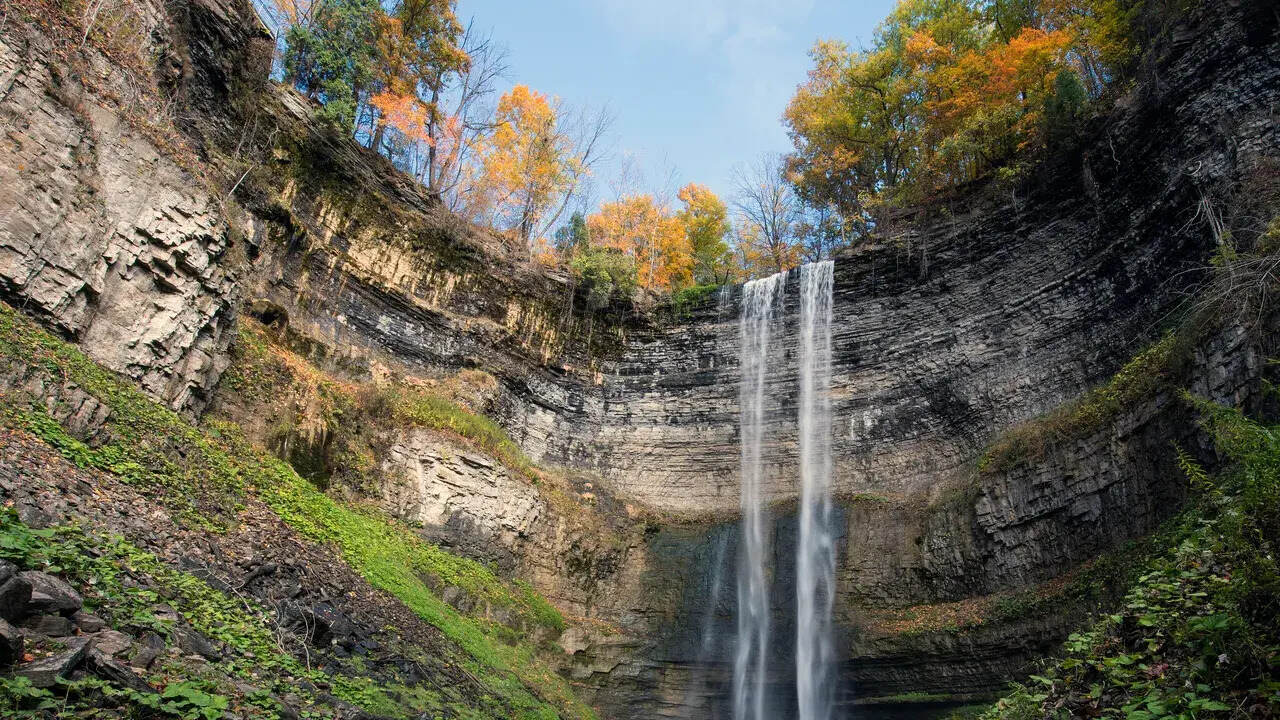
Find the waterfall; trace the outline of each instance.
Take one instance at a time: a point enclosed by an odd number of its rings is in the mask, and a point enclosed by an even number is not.
[[[799,390],[798,436],[801,496],[796,564],[796,685],[799,720],[832,720],[834,699],[834,650],[832,612],[835,586],[835,537],[831,492],[832,453],[831,366],[832,352],[833,262],[827,261],[802,266],[800,270],[800,310],[798,364]],[[733,703],[735,720],[767,720],[774,713],[767,690],[767,666],[770,624],[770,602],[766,561],[767,519],[763,483],[765,476],[766,387],[769,375],[770,342],[775,312],[781,301],[785,272],[744,285],[739,326],[740,348],[741,521],[742,537],[738,561],[737,647],[734,660]]]
[[[785,274],[779,273],[770,277],[749,282],[744,286],[739,327],[741,380],[740,389],[741,483],[742,541],[738,557],[737,598],[738,602],[737,635],[733,681],[733,711],[735,720],[767,720],[766,685],[767,654],[769,637],[769,603],[765,556],[765,515],[761,487],[764,474],[762,460],[765,420],[765,392],[770,334],[775,308],[785,281]]]
[[[832,613],[835,578],[835,540],[832,524],[830,480],[832,464],[831,451],[831,333],[833,278],[833,262],[827,261],[801,267],[799,377],[800,385],[799,434],[801,493],[796,595],[797,621],[796,654],[797,691],[800,720],[831,720],[834,690],[830,671],[834,659]]]

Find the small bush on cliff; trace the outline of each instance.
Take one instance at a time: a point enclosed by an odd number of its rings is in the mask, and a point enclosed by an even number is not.
[[[634,259],[616,250],[605,248],[589,248],[577,254],[570,263],[575,274],[579,279],[586,294],[587,304],[590,309],[597,310],[607,306],[611,301],[629,298],[637,287],[637,271]]]
[[[978,461],[979,472],[1003,472],[1022,462],[1038,460],[1055,445],[1085,436],[1109,423],[1124,410],[1152,397],[1160,390],[1172,388],[1192,345],[1192,331],[1188,330],[1181,333],[1171,333],[1136,356],[1105,384],[1044,416],[1010,429],[998,436]]]
[[[471,412],[451,400],[426,391],[406,388],[387,388],[382,391],[389,402],[393,418],[399,422],[448,431],[472,441],[493,455],[509,468],[523,474],[529,475],[533,469],[532,463],[518,447],[503,428],[490,418]]]
[[[983,716],[987,720],[1017,720],[1031,718],[1120,717],[1136,720],[1163,718],[1258,718],[1280,716],[1280,562],[1280,426],[1267,428],[1236,411],[1192,399],[1220,453],[1235,464],[1212,477],[1183,454],[1179,460],[1200,495],[1195,505],[1180,516],[1169,538],[1168,550],[1152,559],[1129,591],[1119,611],[1102,617],[1090,630],[1072,635],[1065,645],[1065,657],[1000,702]]]

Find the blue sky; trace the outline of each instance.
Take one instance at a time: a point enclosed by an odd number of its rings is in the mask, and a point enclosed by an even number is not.
[[[856,45],[868,42],[876,25],[893,8],[893,0],[506,0],[458,0],[458,15],[464,22],[470,17],[509,49],[510,72],[505,86],[522,83],[576,105],[608,106],[615,118],[611,137],[612,161],[599,169],[595,200],[612,199],[611,182],[624,155],[631,155],[642,172],[644,189],[661,190],[672,167],[675,187],[689,181],[703,182],[725,197],[733,191],[732,167],[766,152],[786,152],[791,147],[779,117],[809,67],[807,51],[819,37],[837,37]]]

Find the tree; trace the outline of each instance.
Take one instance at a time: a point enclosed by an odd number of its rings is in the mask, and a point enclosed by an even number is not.
[[[1097,98],[1132,54],[1131,29],[1134,3],[1127,0],[903,0],[878,28],[871,48],[855,52],[839,41],[820,41],[810,53],[814,63],[806,82],[798,88],[784,115],[795,150],[787,162],[798,196],[811,207],[831,207],[847,220],[876,215],[881,206],[922,200],[941,187],[967,181],[1044,149],[1051,134],[1059,138],[1084,109],[1078,91],[1082,85],[1088,97]]]
[[[590,244],[590,235],[585,217],[581,211],[572,213],[569,221],[555,232],[554,239],[556,248],[564,257],[573,258],[579,250],[586,249]]]
[[[682,222],[654,200],[649,194],[622,197],[617,201],[603,204],[598,212],[586,219],[592,241],[596,247],[611,248],[635,260],[638,284],[645,289],[670,291],[688,286],[692,281],[693,259],[692,250]]]
[[[442,198],[451,209],[459,211],[462,201],[460,190],[465,186],[468,168],[481,139],[493,130],[493,108],[486,103],[495,90],[495,82],[507,72],[506,49],[494,43],[491,37],[478,32],[469,24],[463,35],[461,46],[470,61],[452,77],[446,79],[443,90],[435,97],[439,120],[428,127],[430,140],[424,169],[416,173],[432,194]]]
[[[523,85],[518,85],[499,98],[492,133],[481,140],[478,176],[469,191],[470,212],[487,218],[491,225],[511,230],[521,242],[530,246],[552,226],[571,199],[579,182],[594,161],[596,145],[608,126],[608,117],[602,113],[584,123],[585,116],[578,116],[577,122],[566,120],[567,113],[561,104]]]
[[[637,271],[635,259],[616,249],[610,248],[593,248],[587,247],[573,257],[570,267],[578,277],[587,293],[587,304],[589,309],[598,310],[608,305],[611,300],[630,297],[636,288],[637,280]]]
[[[321,117],[331,124],[349,131],[353,129],[359,106],[373,79],[378,59],[373,42],[382,11],[377,0],[323,0],[308,8],[307,22],[292,25],[286,33],[286,50],[283,63],[286,79],[310,97],[323,103]]]
[[[868,233],[867,218],[860,216],[846,218],[832,206],[811,206],[807,205],[802,208],[800,217],[795,226],[795,234],[802,249],[802,254],[804,262],[815,262],[830,259],[839,248],[848,246]]]
[[[731,231],[726,204],[706,186],[690,183],[679,190],[678,197],[684,206],[677,216],[688,239],[693,260],[693,277],[696,284],[721,284],[728,281],[730,273],[729,263],[731,256],[728,238]]]
[[[377,93],[369,101],[376,113],[370,146],[381,152],[386,129],[393,128],[413,141],[430,142],[432,138],[431,126],[438,121],[437,101],[447,76],[463,70],[469,63],[469,58],[457,44],[462,28],[454,13],[454,0],[394,0],[388,11],[380,15],[377,41],[379,62],[376,74]]]
[[[795,235],[800,213],[800,204],[785,174],[785,166],[781,156],[765,155],[749,166],[740,166],[735,170],[737,189],[734,206],[738,216],[736,241],[745,267],[757,271],[779,272],[798,265],[801,253]]]

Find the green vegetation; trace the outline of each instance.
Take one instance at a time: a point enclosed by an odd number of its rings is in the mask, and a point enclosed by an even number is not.
[[[1280,571],[1275,544],[1280,534],[1280,426],[1263,426],[1235,410],[1188,398],[1202,414],[1201,424],[1232,465],[1213,477],[1182,452],[1179,460],[1199,498],[1177,518],[1163,544],[1168,549],[1149,560],[1117,613],[1106,615],[1087,631],[1072,635],[1064,647],[1065,656],[982,715],[987,720],[1020,720],[1030,718],[1109,717],[1132,720],[1272,717],[1280,708]]]
[[[376,587],[392,593],[426,621],[436,626],[474,658],[467,668],[524,718],[553,718],[559,715],[571,718],[593,718],[593,712],[576,700],[566,682],[538,660],[539,649],[506,627],[485,618],[465,615],[437,598],[428,582],[459,586],[477,599],[482,610],[504,609],[514,614],[528,631],[536,627],[562,630],[565,620],[526,586],[509,587],[481,564],[445,553],[373,509],[347,506],[323,494],[280,459],[255,451],[231,423],[213,423],[203,432],[151,401],[127,383],[84,357],[79,350],[41,330],[7,306],[0,306],[0,360],[23,365],[45,377],[46,388],[65,382],[87,391],[110,408],[109,441],[95,448],[72,437],[50,412],[12,396],[5,399],[9,421],[31,430],[76,464],[118,474],[125,481],[168,490],[163,496],[203,524],[213,526],[210,517],[229,522],[246,493],[256,493],[287,523],[309,538],[336,546],[350,565]],[[202,609],[193,613],[217,623],[218,614]],[[218,627],[209,626],[210,635],[223,639]]]
[[[512,440],[505,430],[490,418],[470,412],[447,398],[421,390],[390,388],[383,391],[392,409],[391,417],[395,420],[407,424],[447,431],[467,439],[487,451],[509,468],[527,476],[533,473],[533,464]]]
[[[77,348],[37,328],[5,304],[0,307],[0,361],[28,366],[46,379],[85,391],[112,410],[106,425],[110,440],[92,449],[64,434],[54,433],[54,424],[33,413],[23,417],[23,424],[52,444],[74,462],[116,474],[125,482],[164,488],[186,518],[216,529],[238,512],[243,480],[211,439],[110,372],[90,361]]]
[[[374,80],[375,64],[380,60],[375,43],[382,8],[376,0],[327,0],[317,3],[311,23],[299,23],[288,28],[285,37],[287,50],[283,57],[284,72],[289,81],[311,97],[323,101],[319,116],[335,127],[346,128],[354,125],[359,104],[367,98],[361,96],[361,90],[370,86]]]
[[[673,292],[669,304],[673,317],[679,320],[687,317],[692,308],[702,303],[709,297],[716,293],[723,285],[707,284],[684,288]]]
[[[402,686],[378,686],[366,677],[332,677],[308,668],[280,648],[269,611],[249,600],[229,597],[198,578],[176,570],[121,538],[98,536],[73,527],[34,531],[20,522],[12,510],[0,510],[0,557],[24,567],[61,574],[83,591],[87,605],[116,628],[154,632],[172,640],[172,622],[157,618],[152,609],[159,601],[169,604],[191,627],[212,640],[226,644],[234,651],[193,680],[189,668],[163,668],[149,680],[162,689],[152,696],[95,679],[66,682],[56,695],[61,717],[79,717],[82,709],[105,703],[143,711],[161,711],[182,718],[221,718],[230,697],[238,693],[235,682],[252,682],[259,692],[252,700],[255,717],[278,718],[279,705],[269,696],[292,693],[302,701],[304,711],[320,708],[321,702],[300,683],[333,684],[336,696],[367,709],[380,709],[398,718],[444,707],[440,702],[426,703]],[[50,691],[31,688],[21,679],[0,680],[0,705],[22,717],[24,712],[35,718],[56,697]],[[74,699],[69,707],[63,698]]]
[[[386,430],[414,426],[443,431],[479,448],[516,473],[528,477],[537,477],[534,466],[501,426],[489,418],[466,409],[455,397],[460,391],[454,386],[493,383],[491,376],[474,371],[465,371],[450,384],[429,388],[400,383],[374,385],[337,382],[285,348],[272,343],[261,326],[243,321],[232,349],[233,363],[222,379],[222,387],[234,393],[242,403],[268,409],[277,421],[263,441],[308,479],[324,485],[335,480],[351,488],[365,489],[374,483],[374,451]]]
[[[586,291],[588,307],[594,311],[605,307],[615,300],[621,300],[631,297],[637,286],[637,269],[634,259],[614,249],[589,247],[580,251],[572,258],[570,266]]]
[[[1150,398],[1162,390],[1171,390],[1179,378],[1192,343],[1192,331],[1186,330],[1180,333],[1171,333],[1133,358],[1106,384],[1089,392],[1046,415],[1003,432],[991,445],[977,463],[980,473],[1005,472],[1020,463],[1040,460],[1052,446],[1083,437],[1101,428],[1116,418],[1122,411]]]

